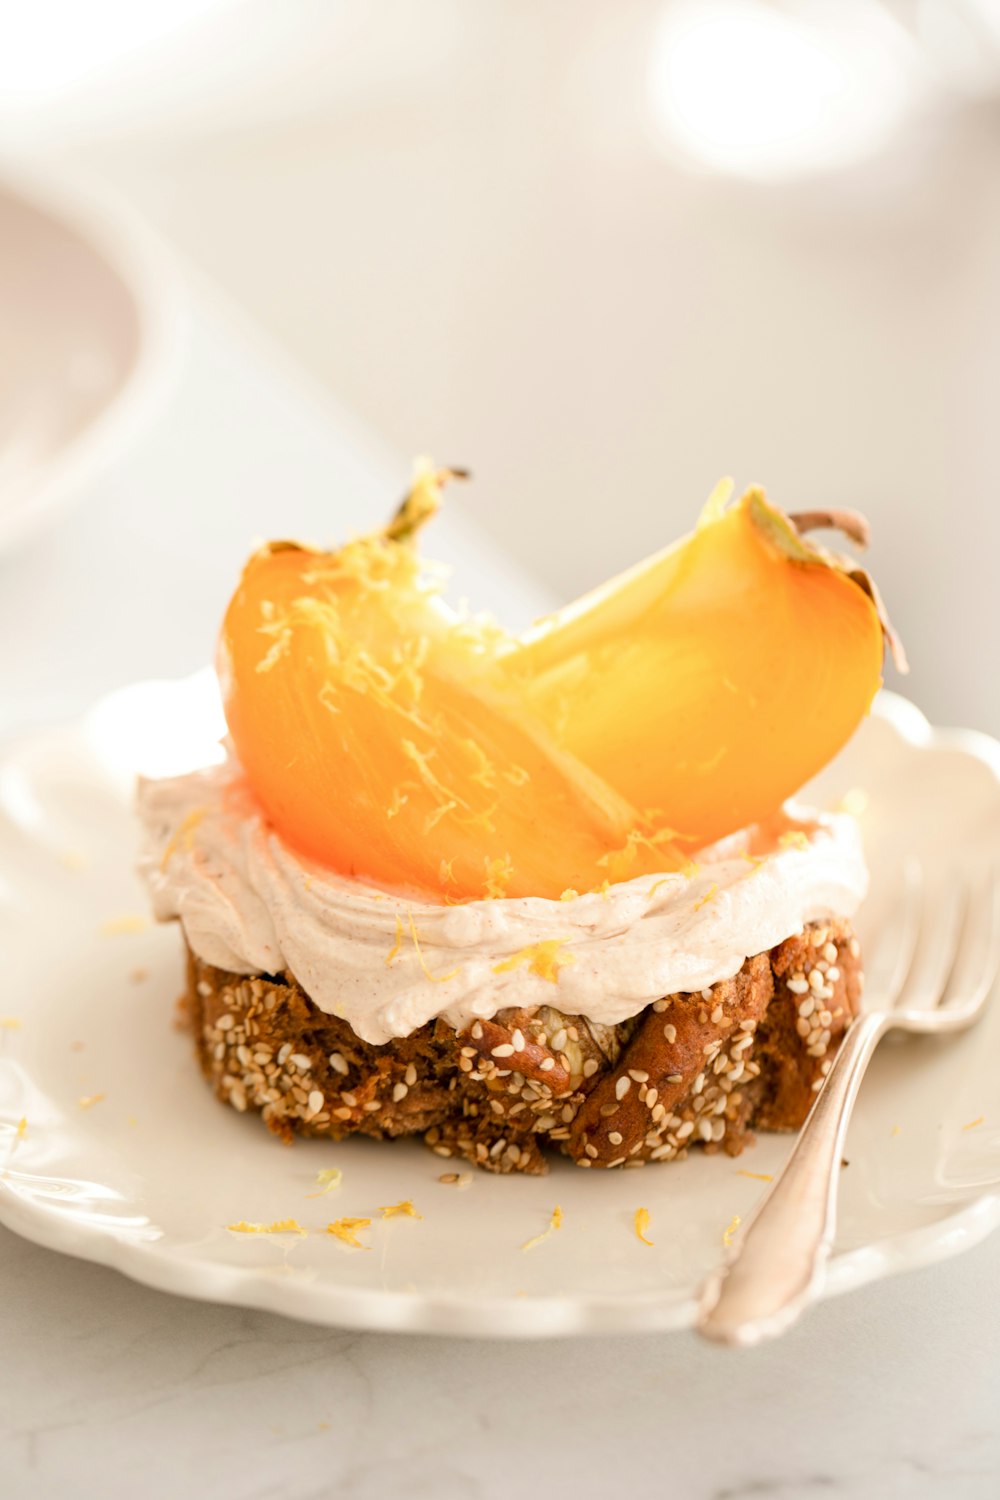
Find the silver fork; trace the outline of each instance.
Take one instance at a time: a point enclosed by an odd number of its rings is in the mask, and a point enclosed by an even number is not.
[[[922,916],[923,883],[918,866],[911,865],[906,872],[890,962],[883,980],[869,975],[868,1003],[845,1037],[787,1162],[737,1236],[722,1268],[707,1280],[700,1293],[696,1328],[705,1337],[729,1345],[751,1345],[783,1333],[819,1295],[836,1228],[837,1186],[847,1127],[864,1073],[880,1040],[892,1029],[935,1035],[958,1032],[972,1025],[983,1012],[1000,968],[1000,879],[995,871],[980,881],[971,893],[960,889],[952,899],[938,905],[933,917]]]

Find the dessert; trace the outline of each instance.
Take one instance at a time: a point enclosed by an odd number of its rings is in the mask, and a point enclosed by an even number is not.
[[[901,656],[873,582],[856,564],[806,539],[813,526],[836,525],[863,541],[860,518],[845,512],[788,518],[755,489],[734,502],[720,486],[691,536],[518,638],[449,610],[416,549],[416,535],[437,508],[446,473],[424,468],[392,523],[333,552],[274,542],[252,556],[224,617],[218,669],[230,735],[225,764],[139,787],[146,838],[142,864],[158,918],[179,919],[188,956],[186,1003],[204,1072],[220,1098],[240,1111],[258,1111],[278,1136],[422,1135],[435,1152],[499,1171],[544,1171],[548,1149],[589,1168],[677,1159],[695,1145],[737,1154],[759,1129],[799,1127],[861,996],[860,950],[850,923],[868,884],[859,834],[847,812],[819,812],[788,800],[849,738],[880,684],[884,640]]]

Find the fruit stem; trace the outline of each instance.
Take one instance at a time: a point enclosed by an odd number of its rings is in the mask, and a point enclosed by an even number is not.
[[[788,517],[800,535],[813,530],[822,529],[832,529],[840,531],[859,548],[867,548],[870,538],[870,528],[866,517],[859,512],[847,509],[819,509],[808,511],[790,513]]]
[[[471,478],[468,470],[456,467],[444,467],[435,469],[428,459],[417,461],[412,486],[384,530],[386,539],[402,543],[411,543],[420,529],[440,509],[442,488],[450,480]]]

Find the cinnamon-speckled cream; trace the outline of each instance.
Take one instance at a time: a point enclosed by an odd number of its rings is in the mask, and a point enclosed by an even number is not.
[[[379,889],[322,868],[288,848],[268,824],[233,762],[177,778],[140,782],[138,800],[145,836],[141,867],[160,919],[179,918],[192,949],[209,964],[243,973],[291,971],[321,1010],[344,1018],[364,1041],[379,1045],[407,1035],[438,1015],[458,1029],[508,1006],[545,1004],[604,1023],[620,1023],[667,993],[699,990],[736,973],[748,956],[771,948],[815,919],[853,916],[867,889],[867,874],[856,822],[847,814],[822,815],[789,805],[784,826],[792,838],[753,829],[699,852],[694,875],[645,876],[567,900],[531,898],[485,900],[450,906]],[[536,962],[522,950],[553,943],[554,963]]]

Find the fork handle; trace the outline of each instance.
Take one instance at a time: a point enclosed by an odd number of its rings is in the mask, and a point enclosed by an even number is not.
[[[835,1231],[838,1177],[848,1123],[863,1075],[878,1043],[890,1024],[884,1014],[863,1015],[850,1027],[785,1166],[736,1239],[726,1264],[705,1283],[700,1296],[696,1328],[706,1337],[727,1344],[750,1345],[780,1334],[797,1319],[822,1283]]]

